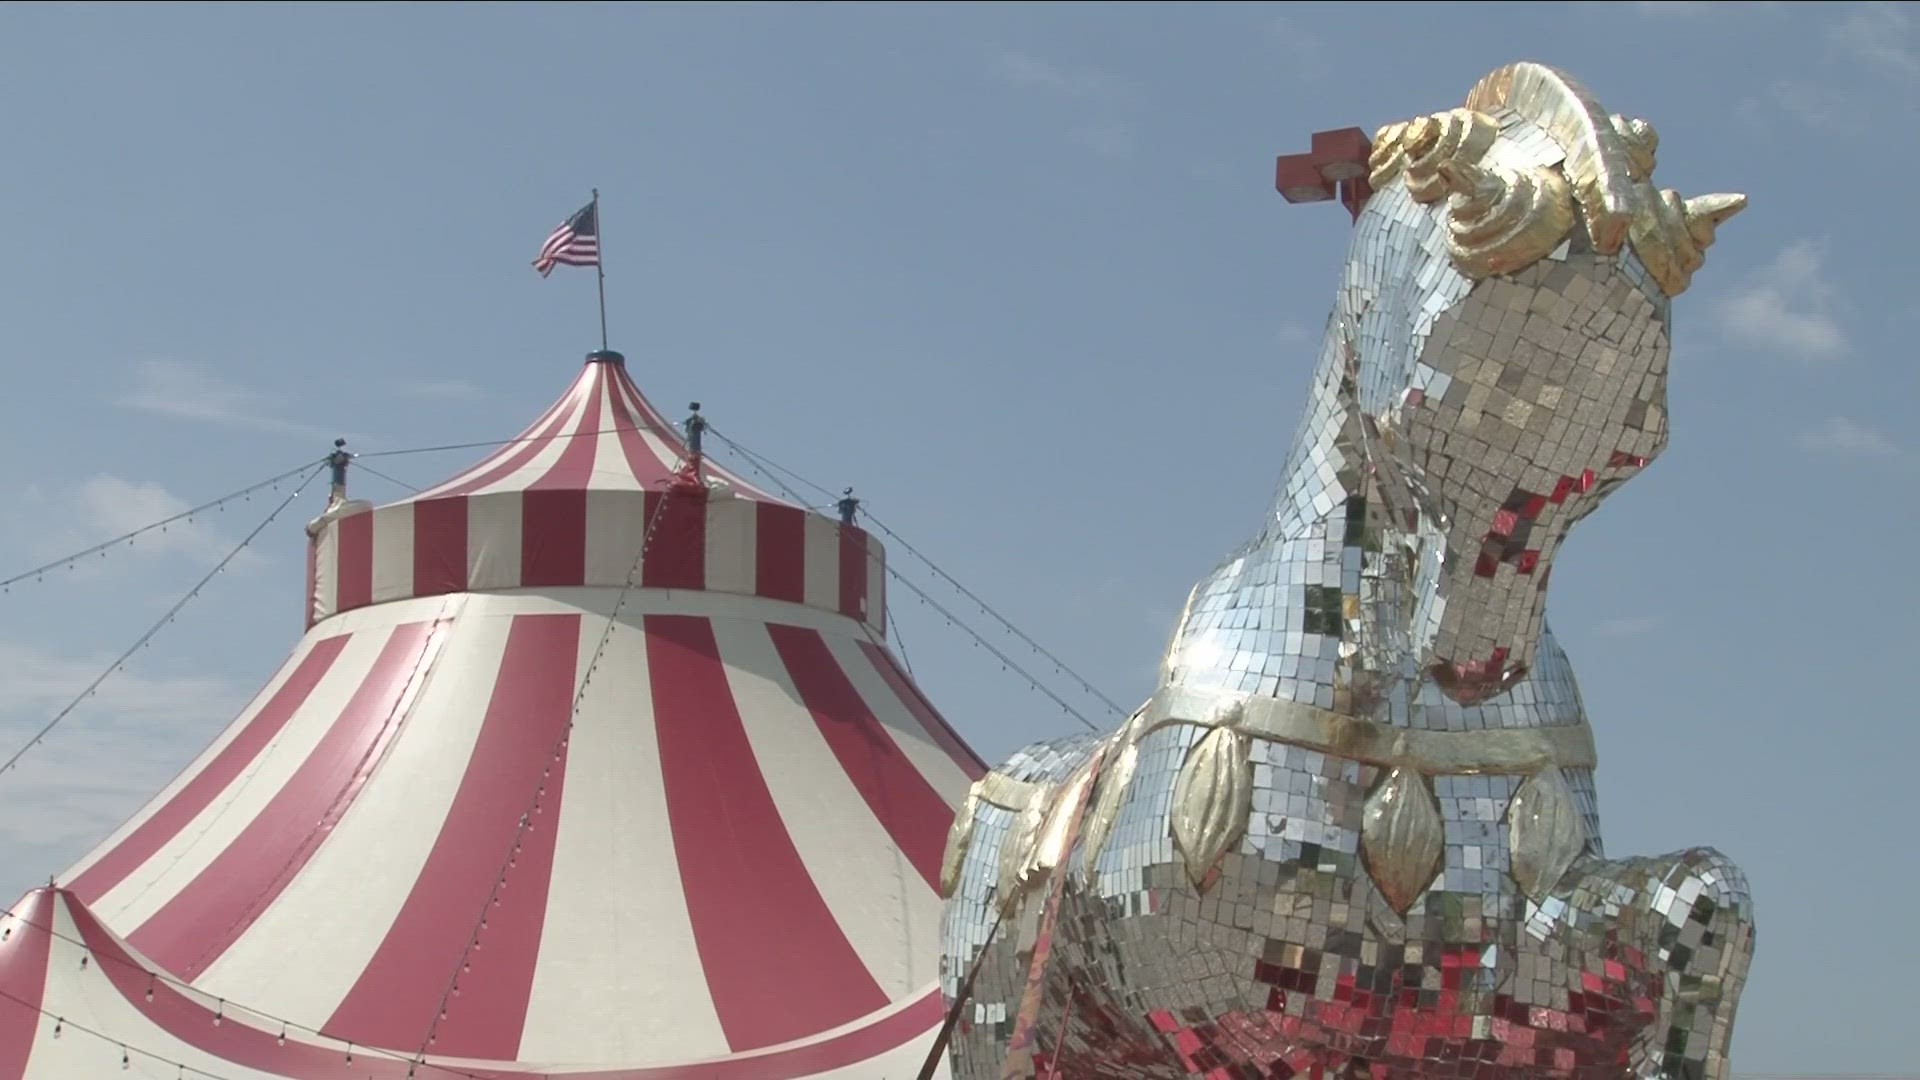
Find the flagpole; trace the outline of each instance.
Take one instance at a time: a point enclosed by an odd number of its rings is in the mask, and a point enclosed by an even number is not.
[[[597,254],[595,259],[598,282],[600,326],[602,334],[602,351],[607,351],[609,347],[608,342],[604,280],[604,232],[600,209],[600,198],[597,188],[592,189]]]

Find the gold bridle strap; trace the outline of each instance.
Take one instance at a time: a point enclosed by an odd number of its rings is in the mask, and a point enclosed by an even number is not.
[[[1374,765],[1411,768],[1429,775],[1462,774],[1530,774],[1548,767],[1593,768],[1598,761],[1591,727],[1584,722],[1546,727],[1450,731],[1404,728],[1341,714],[1291,700],[1207,690],[1163,687],[1150,703],[1135,729],[1135,739],[1161,726],[1184,723],[1209,727],[1230,726],[1252,737],[1268,739]]]

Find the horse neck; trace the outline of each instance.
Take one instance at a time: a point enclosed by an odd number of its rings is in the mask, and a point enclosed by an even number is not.
[[[1421,535],[1390,527],[1365,540],[1349,523],[1353,492],[1374,506],[1369,521],[1396,520],[1404,526],[1407,497],[1383,487],[1383,478],[1368,471],[1361,448],[1350,438],[1355,429],[1350,404],[1331,418],[1312,404],[1287,459],[1290,466],[1259,532],[1197,587],[1173,649],[1189,656],[1196,641],[1227,670],[1170,669],[1174,681],[1285,698],[1400,726],[1447,730],[1552,726],[1581,720],[1584,711],[1570,665],[1548,629],[1543,631],[1531,673],[1509,691],[1480,705],[1460,706],[1422,677],[1417,645],[1408,629],[1439,586],[1432,576],[1413,572],[1399,590],[1380,575],[1385,557],[1399,558],[1402,572],[1445,540],[1435,531]],[[1355,630],[1345,598],[1360,594],[1371,631]],[[1339,683],[1375,682],[1378,688],[1359,695],[1337,693]],[[1316,389],[1328,371],[1315,375]]]

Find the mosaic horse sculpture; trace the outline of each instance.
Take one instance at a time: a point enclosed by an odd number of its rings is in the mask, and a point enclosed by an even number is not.
[[[1592,776],[1596,755],[1572,673],[1543,618],[1552,560],[1571,527],[1665,447],[1669,300],[1686,288],[1719,224],[1745,206],[1741,195],[1684,198],[1652,186],[1657,135],[1646,122],[1610,115],[1566,75],[1525,62],[1488,75],[1460,108],[1382,129],[1367,161],[1370,184],[1282,485],[1258,535],[1191,591],[1151,699],[1117,733],[1031,745],[975,785],[948,844],[944,974],[949,998],[965,996],[950,1055],[956,1077],[1170,1077],[1673,1078],[1726,1080],[1731,1032],[1753,945],[1751,905],[1740,870],[1708,847],[1655,858],[1604,858]]]

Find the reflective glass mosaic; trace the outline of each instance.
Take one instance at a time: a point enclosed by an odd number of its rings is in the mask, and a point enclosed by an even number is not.
[[[1753,949],[1752,905],[1740,870],[1710,847],[1651,858],[1609,859],[1601,847],[1592,740],[1570,663],[1545,624],[1547,582],[1567,531],[1665,448],[1670,301],[1687,287],[1717,226],[1745,204],[1737,195],[1684,199],[1651,184],[1657,137],[1645,122],[1608,115],[1569,77],[1524,63],[1489,75],[1461,108],[1381,130],[1364,167],[1371,181],[1313,373],[1309,403],[1262,530],[1194,588],[1163,660],[1160,689],[1120,731],[1032,745],[977,784],[950,841],[943,975],[950,1002],[973,975],[950,1051],[955,1077],[1513,1077],[1726,1079],[1733,1020]]]

